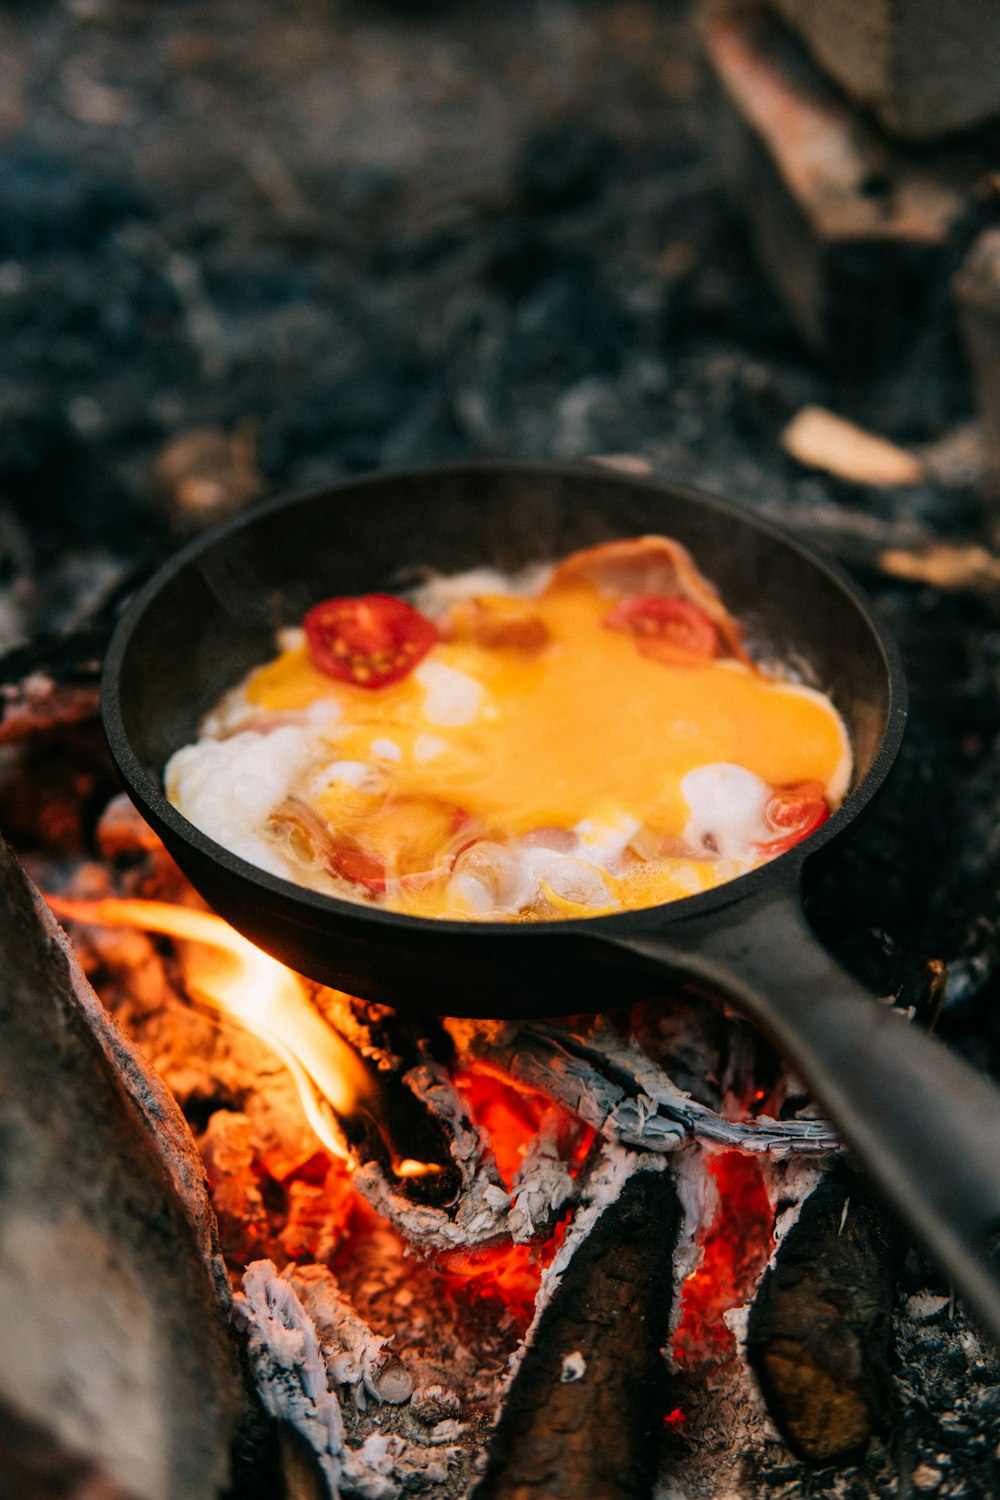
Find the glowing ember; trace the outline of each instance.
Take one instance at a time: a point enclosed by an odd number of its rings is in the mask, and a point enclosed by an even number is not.
[[[361,1061],[312,1005],[306,984],[298,975],[256,947],[213,913],[162,902],[115,898],[91,901],[46,897],[56,916],[102,926],[135,928],[167,935],[185,941],[179,952],[187,989],[237,1021],[272,1047],[293,1074],[307,1119],[330,1153],[347,1160],[347,1152],[330,1109],[345,1117],[370,1094],[370,1084]],[[395,1165],[399,1176],[416,1176],[438,1169],[409,1159]]]
[[[723,1320],[723,1313],[742,1304],[749,1298],[771,1253],[773,1212],[757,1159],[737,1151],[725,1151],[709,1159],[708,1169],[717,1184],[719,1201],[715,1217],[702,1238],[703,1259],[687,1279],[682,1290],[681,1319],[670,1348],[675,1364],[690,1369],[718,1368],[728,1363],[735,1353],[735,1340]]]
[[[400,1178],[417,1178],[439,1174],[441,1169],[438,1164],[424,1162],[411,1158],[404,1158],[393,1162],[393,1173]]]
[[[569,1112],[543,1095],[501,1079],[493,1072],[470,1066],[455,1071],[455,1082],[476,1122],[482,1127],[489,1139],[500,1175],[506,1186],[511,1187],[529,1149],[546,1123],[559,1133],[561,1154],[574,1175],[584,1159],[594,1137],[594,1131]]]
[[[551,1263],[565,1238],[569,1215],[557,1224],[548,1240],[533,1245],[507,1244],[452,1251],[438,1258],[438,1269],[474,1287],[479,1296],[499,1298],[509,1311],[520,1334],[525,1332],[531,1320],[543,1270]]]

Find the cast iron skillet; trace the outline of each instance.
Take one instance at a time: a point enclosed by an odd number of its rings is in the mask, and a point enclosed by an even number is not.
[[[313,978],[403,1008],[451,1014],[542,1016],[601,1008],[653,990],[670,974],[705,985],[762,1026],[803,1075],[868,1169],[1000,1340],[1000,1094],[953,1054],[864,993],[813,938],[799,903],[804,881],[869,810],[896,757],[905,718],[905,685],[895,652],[844,579],[767,524],[693,491],[591,469],[492,464],[375,475],[305,497],[269,503],[188,546],[136,597],[112,640],[104,673],[104,716],[110,745],[135,801],[208,903],[259,945]],[[305,609],[325,596],[397,589],[415,565],[450,572],[486,564],[509,569],[607,539],[661,531],[685,543],[755,641],[784,658],[806,661],[850,725],[857,765],[853,789],[835,815],[804,844],[735,882],[677,903],[615,916],[539,924],[466,923],[399,916],[312,893],[253,868],[191,827],[162,796],[162,767],[174,749],[196,738],[199,719],[225,688],[272,654],[275,625],[300,621]]]

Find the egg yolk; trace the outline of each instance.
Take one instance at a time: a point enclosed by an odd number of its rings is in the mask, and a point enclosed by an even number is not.
[[[609,599],[585,577],[528,599],[483,598],[479,606],[497,630],[465,630],[459,605],[426,659],[407,678],[373,691],[336,681],[315,667],[305,646],[286,651],[251,675],[245,690],[249,706],[262,716],[289,714],[332,701],[337,714],[328,735],[330,776],[313,777],[307,799],[312,810],[349,849],[364,853],[366,877],[354,855],[334,872],[395,909],[431,916],[457,915],[454,876],[472,862],[469,880],[478,880],[475,846],[525,840],[552,855],[538,867],[546,916],[573,916],[660,902],[704,890],[750,867],[710,846],[690,847],[692,811],[684,780],[704,766],[735,767],[772,789],[816,783],[831,806],[845,793],[851,758],[843,722],[822,693],[766,676],[743,659],[711,656],[675,663],[642,653],[629,630],[608,628]],[[574,885],[557,856],[575,852],[592,872]],[[609,838],[615,846],[612,874],[600,851]]]

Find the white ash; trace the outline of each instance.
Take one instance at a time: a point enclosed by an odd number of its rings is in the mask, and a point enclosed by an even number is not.
[[[718,1190],[714,1177],[708,1172],[704,1152],[694,1149],[688,1149],[677,1153],[671,1164],[676,1192],[682,1215],[674,1252],[674,1285],[679,1288],[702,1261],[703,1251],[696,1238],[703,1224],[710,1222],[718,1206]],[[680,1295],[674,1296],[669,1323],[669,1337],[675,1333],[682,1315],[682,1301]]]
[[[338,1495],[341,1472],[340,1456],[344,1448],[344,1423],[339,1402],[327,1389],[326,1371],[315,1328],[291,1286],[278,1278],[276,1267],[269,1260],[251,1263],[243,1277],[243,1293],[234,1297],[236,1324],[245,1332],[256,1386],[264,1407],[273,1418],[289,1422],[314,1452],[333,1496]]]
[[[266,1411],[275,1419],[289,1423],[314,1452],[332,1500],[396,1500],[405,1492],[426,1489],[431,1483],[445,1483],[453,1465],[461,1461],[460,1451],[444,1447],[465,1429],[451,1419],[440,1422],[414,1446],[397,1434],[371,1433],[357,1449],[346,1445],[343,1414],[337,1396],[327,1388],[328,1374],[315,1324],[301,1302],[290,1279],[279,1276],[272,1261],[252,1262],[243,1278],[244,1291],[234,1299],[238,1327],[244,1331],[257,1390]],[[442,1451],[429,1455],[420,1448],[428,1443]]]
[[[542,1128],[530,1144],[513,1181],[512,1202],[508,1220],[511,1236],[516,1243],[528,1243],[552,1227],[557,1216],[576,1195],[576,1182],[560,1153],[560,1143],[555,1123],[543,1121]]]
[[[824,1178],[826,1169],[823,1164],[803,1160],[787,1159],[766,1164],[767,1186],[772,1203],[784,1205],[775,1220],[773,1228],[773,1248],[767,1269],[772,1267],[782,1241],[798,1221],[804,1203]]]
[[[674,1156],[675,1187],[682,1210],[682,1221],[678,1234],[674,1258],[675,1282],[680,1287],[701,1262],[703,1254],[700,1239],[702,1230],[712,1222],[719,1206],[719,1193],[716,1179],[708,1169],[709,1157],[703,1151],[685,1150]],[[825,1168],[812,1157],[787,1157],[783,1159],[764,1159],[760,1164],[770,1203],[785,1205],[772,1226],[773,1247],[767,1268],[773,1266],[780,1242],[797,1221],[803,1204],[825,1175]],[[724,1312],[724,1321],[741,1346],[745,1343],[749,1304]],[[671,1311],[670,1334],[675,1332],[682,1314],[681,1299],[676,1297]]]
[[[928,1323],[946,1313],[951,1304],[950,1296],[925,1292],[921,1292],[908,1297],[906,1304],[907,1315],[916,1323]]]
[[[364,1394],[377,1401],[384,1399],[380,1390],[380,1377],[390,1357],[391,1338],[379,1335],[358,1315],[342,1293],[335,1277],[327,1267],[317,1264],[286,1267],[281,1276],[295,1291],[317,1331],[328,1375],[336,1386],[352,1388],[361,1411],[365,1409]]]
[[[573,1383],[583,1378],[586,1373],[587,1367],[586,1360],[581,1351],[577,1350],[565,1355],[561,1366],[560,1379],[563,1384]]]
[[[411,1401],[411,1411],[425,1425],[433,1427],[442,1420],[459,1417],[461,1409],[461,1403],[457,1394],[451,1389],[438,1384],[418,1387],[414,1392]]]
[[[453,1418],[446,1418],[434,1424],[420,1440],[435,1446],[441,1446],[447,1443],[454,1443],[466,1430],[467,1425]]]

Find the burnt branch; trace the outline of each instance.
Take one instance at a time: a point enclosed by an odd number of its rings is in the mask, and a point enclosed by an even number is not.
[[[905,1247],[900,1232],[865,1180],[843,1165],[828,1175],[803,1204],[798,1221],[783,1240],[756,1296],[748,1321],[747,1351],[772,1417],[792,1450],[814,1463],[842,1461],[862,1451],[889,1412],[892,1317],[896,1277]]]
[[[518,1363],[496,1431],[485,1475],[473,1493],[473,1500],[579,1500],[637,1500],[650,1494],[656,1467],[659,1433],[668,1398],[668,1375],[661,1348],[667,1335],[672,1297],[672,1252],[681,1216],[672,1179],[658,1159],[638,1158],[612,1148],[591,1188],[595,1199],[583,1209],[560,1255],[543,1282],[540,1306]]]
[[[557,1142],[544,1129],[527,1154],[511,1193],[502,1182],[487,1135],[474,1121],[446,1066],[432,1053],[450,1051],[450,1039],[431,1022],[418,1033],[413,1024],[385,1007],[367,1005],[344,993],[323,989],[316,997],[325,1017],[362,1057],[371,1077],[373,1106],[340,1124],[356,1165],[353,1181],[358,1191],[418,1249],[430,1254],[513,1240],[525,1242],[547,1233],[575,1192],[574,1180],[559,1157]],[[399,1169],[403,1155],[434,1168],[430,1172],[408,1176]]]
[[[610,1140],[644,1151],[669,1152],[696,1138],[729,1148],[778,1155],[789,1152],[826,1153],[839,1148],[839,1139],[828,1122],[809,1118],[780,1121],[764,1115],[741,1122],[732,1121],[686,1095],[634,1042],[620,1038],[606,1026],[598,1025],[584,1037],[549,1027],[452,1022],[469,1055],[481,1066],[559,1101]]]

